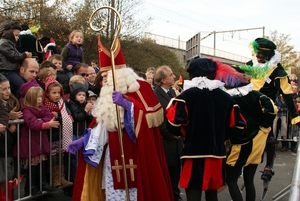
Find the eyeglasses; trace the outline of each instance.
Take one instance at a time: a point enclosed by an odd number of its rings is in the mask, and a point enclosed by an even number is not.
[[[82,73],[81,75],[82,77],[86,77],[90,75],[88,74]]]

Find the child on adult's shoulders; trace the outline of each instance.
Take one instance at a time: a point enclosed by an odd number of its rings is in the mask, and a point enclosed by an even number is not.
[[[25,51],[26,52],[19,52],[16,47],[20,44],[19,39],[19,35],[22,29],[18,21],[6,20],[7,21],[3,21],[0,25],[0,73],[4,75],[8,80],[16,86],[20,86],[25,82],[19,73],[20,63],[22,63],[25,59],[26,58],[31,58],[33,53],[29,52]]]
[[[76,65],[83,62],[83,51],[82,47],[83,39],[83,35],[82,31],[78,30],[75,30],[71,32],[69,36],[69,41],[65,47],[63,49],[61,55],[63,57],[63,61],[65,64],[65,73],[70,79],[73,75],[73,69],[75,66]]]

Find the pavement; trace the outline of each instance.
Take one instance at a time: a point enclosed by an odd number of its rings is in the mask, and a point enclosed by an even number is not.
[[[266,201],[275,200],[271,198],[278,193],[290,184],[292,180],[293,173],[296,156],[296,153],[291,152],[290,150],[285,152],[281,152],[278,147],[276,158],[274,164],[274,168],[275,174],[270,182],[268,191],[264,200]],[[264,162],[258,166],[257,172],[255,176],[256,196],[257,200],[261,200],[261,196],[263,191],[263,182],[260,178],[261,174],[259,171],[263,170],[265,163]],[[48,201],[71,201],[71,197],[65,196],[63,193],[62,188],[52,193],[47,195]],[[224,187],[223,191],[219,192],[218,197],[219,201],[232,201],[228,191],[228,187]],[[186,201],[186,196],[184,190],[185,189],[181,189],[181,196],[184,201]],[[277,200],[284,201],[288,201],[289,197],[288,194],[282,198]],[[242,177],[238,182],[240,187],[242,187],[243,183]],[[38,200],[47,201],[47,199],[43,198]],[[204,195],[202,195],[202,200],[205,201]],[[26,200],[37,200],[32,198]],[[242,192],[245,197],[245,190]]]

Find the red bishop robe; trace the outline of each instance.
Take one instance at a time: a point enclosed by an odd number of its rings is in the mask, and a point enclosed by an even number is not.
[[[126,165],[130,165],[127,169],[127,180],[129,180],[129,186],[137,186],[137,197],[138,201],[151,201],[155,200],[172,201],[174,200],[166,161],[162,143],[162,138],[160,133],[159,126],[163,120],[163,110],[152,89],[148,83],[138,80],[140,85],[140,89],[133,93],[128,93],[124,96],[134,105],[134,132],[138,142],[134,143],[129,139],[125,129],[123,129],[123,141]],[[97,168],[93,168],[83,160],[83,155],[80,154],[74,187],[73,197],[72,200],[75,201],[102,200],[103,192],[99,189],[99,183],[101,184],[102,175],[97,176],[95,175],[103,173]],[[109,133],[109,143],[112,167],[116,166],[114,161],[118,161],[118,166],[122,165],[120,155],[118,138],[116,133]],[[123,182],[123,173],[121,169],[119,172],[113,169],[114,183],[116,178],[118,178],[122,181],[115,185],[115,188],[119,188]],[[96,195],[95,190],[100,191],[100,195]],[[95,194],[92,196],[87,196],[87,194]],[[131,181],[133,175],[135,181]],[[125,155],[130,152],[129,156]],[[97,190],[91,188],[98,188]],[[90,175],[88,177],[86,173]]]

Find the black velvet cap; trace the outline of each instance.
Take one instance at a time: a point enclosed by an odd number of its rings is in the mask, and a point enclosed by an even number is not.
[[[21,24],[22,32],[24,30],[25,31],[29,29],[28,25],[26,24]]]
[[[216,71],[216,63],[213,61],[209,59],[205,58],[199,58],[191,62],[187,70],[188,74],[189,72],[190,77],[208,76],[207,75],[217,72]]]
[[[265,38],[258,38],[254,40],[258,43],[259,46],[259,49],[266,50],[274,50],[276,49],[276,45],[271,41]]]

